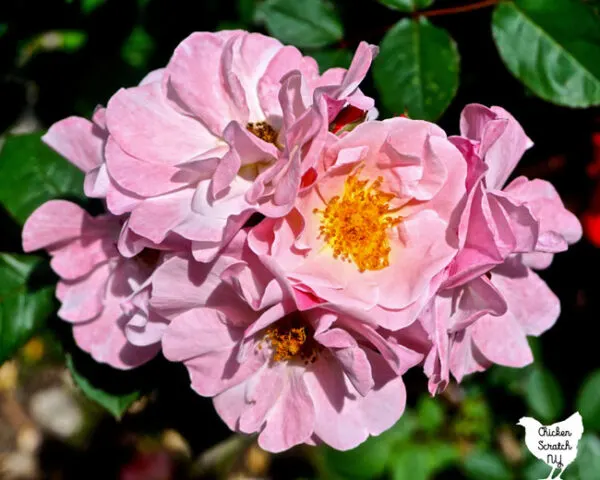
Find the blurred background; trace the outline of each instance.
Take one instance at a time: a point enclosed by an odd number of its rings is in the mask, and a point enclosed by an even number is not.
[[[0,382],[0,479],[82,479],[163,480],[183,478],[382,479],[408,480],[449,479],[533,480],[548,477],[549,468],[525,450],[523,429],[515,425],[521,416],[533,416],[548,425],[580,410],[587,431],[580,442],[578,460],[562,475],[565,480],[600,479],[600,368],[597,327],[600,317],[600,25],[598,0],[516,0],[512,2],[459,0],[1,0],[0,5]],[[134,372],[123,373],[98,365],[74,346],[69,326],[55,316],[54,281],[45,257],[22,255],[19,232],[26,217],[43,201],[57,197],[73,199],[93,212],[102,207],[83,198],[81,174],[39,142],[40,134],[54,122],[70,115],[90,116],[97,104],[105,104],[116,89],[137,84],[148,71],[164,66],[177,44],[193,31],[239,28],[271,34],[315,57],[322,69],[349,65],[353,51],[361,40],[380,45],[382,51],[362,89],[376,100],[382,118],[403,114],[438,122],[449,134],[457,134],[460,111],[469,102],[503,106],[519,120],[535,144],[513,174],[546,179],[555,185],[565,203],[584,223],[585,237],[540,274],[562,301],[562,315],[554,328],[532,343],[536,363],[521,370],[497,367],[469,378],[433,399],[427,395],[426,378],[415,368],[405,377],[410,404],[395,428],[347,453],[324,448],[302,447],[277,456],[260,451],[253,438],[234,436],[214,413],[211,402],[191,392],[184,367],[158,359]]]

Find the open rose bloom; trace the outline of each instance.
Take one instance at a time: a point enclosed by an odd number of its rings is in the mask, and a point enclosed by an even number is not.
[[[327,131],[328,124],[347,103],[368,111],[374,102],[357,91],[358,84],[367,72],[375,49],[362,43],[350,71],[331,69],[320,76],[315,60],[269,37],[238,31],[225,31],[217,33],[194,33],[180,44],[165,69],[155,72],[136,87],[120,90],[109,101],[105,112],[107,137],[104,153],[108,180],[106,188],[107,208],[115,215],[129,214],[123,235],[138,235],[156,244],[172,243],[176,239],[186,240],[195,258],[200,261],[210,261],[255,211],[267,216],[282,216],[292,209],[303,171],[307,170]]]
[[[433,292],[439,276],[456,255],[458,246],[456,209],[465,195],[466,165],[460,154],[441,129],[431,123],[400,118],[367,122],[329,144],[323,151],[317,170],[317,180],[299,194],[295,209],[282,219],[267,219],[253,229],[249,240],[252,249],[270,265],[276,265],[301,294],[302,304],[327,301],[355,309],[385,327],[394,330],[410,325]]]
[[[276,453],[300,444],[324,443],[345,451],[386,430],[401,418],[407,400],[402,375],[412,367],[423,369],[433,395],[443,390],[450,381],[498,364],[521,368],[533,360],[526,336],[541,334],[553,325],[560,313],[560,302],[537,273],[582,235],[580,226],[548,181],[509,177],[532,142],[517,121],[502,108],[468,104],[460,119],[460,136],[449,136],[434,123],[406,118],[378,119],[374,101],[358,89],[378,49],[361,42],[348,70],[334,68],[320,74],[315,60],[267,36],[239,31],[192,34],[179,45],[165,68],[149,73],[138,86],[119,90],[90,120],[72,116],[53,125],[43,140],[86,173],[84,193],[103,202],[107,213],[94,217],[72,203],[56,199],[41,206],[28,219],[23,232],[24,251],[45,249],[58,276],[59,317],[73,324],[75,342],[97,360],[125,370],[142,364],[161,352],[170,361],[181,363],[188,370],[192,388],[201,396],[212,397],[217,413],[233,431],[258,435],[260,447]]]
[[[182,256],[166,261],[155,273],[152,305],[173,321],[163,337],[163,352],[168,359],[183,362],[189,370],[193,389],[203,396],[213,396],[216,410],[230,427],[245,433],[260,432],[259,445],[269,451],[281,451],[303,442],[314,443],[323,441],[341,450],[355,447],[370,435],[376,435],[395,424],[405,408],[405,391],[401,374],[421,361],[423,355],[402,344],[403,335],[381,330],[375,323],[363,321],[331,304],[320,305],[301,311],[297,308],[293,287],[285,277],[278,277],[264,267],[246,244],[246,234],[242,231],[212,264],[201,264]],[[413,337],[406,334],[407,343]]]

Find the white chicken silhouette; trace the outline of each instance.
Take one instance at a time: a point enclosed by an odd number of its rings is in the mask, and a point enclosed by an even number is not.
[[[543,461],[552,468],[551,472],[547,478],[542,480],[550,480],[556,469],[560,470],[557,476],[553,480],[562,480],[561,476],[567,466],[573,462],[577,455],[577,447],[584,429],[581,415],[577,412],[564,421],[553,424],[549,426],[545,426],[533,418],[529,417],[522,417],[517,424],[518,425],[525,427],[525,442],[527,447],[534,456]]]

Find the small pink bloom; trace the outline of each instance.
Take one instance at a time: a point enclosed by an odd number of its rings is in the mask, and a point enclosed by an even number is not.
[[[154,357],[159,349],[160,331],[165,327],[167,321],[148,309],[148,286],[144,284],[151,274],[158,259],[158,252],[143,254],[133,259],[126,259],[120,256],[116,248],[116,242],[121,226],[117,218],[107,215],[92,217],[78,206],[67,201],[55,200],[43,204],[28,218],[23,230],[23,249],[27,252],[45,248],[52,257],[51,266],[60,278],[55,292],[62,305],[57,316],[73,324],[73,333],[76,343],[97,361],[122,369],[128,369],[144,363]],[[127,330],[133,330],[132,341],[128,341]]]
[[[529,335],[538,336],[553,325],[559,316],[560,308],[558,300],[541,279],[530,268],[545,268],[550,264],[554,253],[562,251],[581,237],[581,227],[576,217],[565,208],[556,191],[549,182],[518,177],[502,190],[504,184],[525,151],[531,144],[518,122],[506,111],[498,107],[487,108],[480,105],[469,105],[464,109],[461,119],[461,136],[451,138],[463,154],[468,164],[467,181],[467,199],[459,224],[460,251],[447,270],[439,292],[420,318],[433,346],[425,362],[425,370],[430,379],[430,391],[434,393],[444,388],[451,372],[459,381],[466,374],[485,369],[492,363],[516,367],[524,366],[534,360],[525,337]]]
[[[279,452],[302,443],[314,444],[323,442],[342,450],[353,448],[371,435],[377,435],[392,426],[404,412],[405,391],[401,375],[422,359],[421,355],[403,345],[404,336],[399,333],[392,334],[365,320],[360,320],[329,305],[324,305],[302,311],[297,309],[292,286],[283,277],[272,275],[245,245],[245,232],[241,231],[213,263],[200,264],[183,257],[173,257],[160,266],[153,278],[152,306],[171,320],[163,338],[163,351],[168,360],[184,362],[189,372],[192,388],[203,396],[213,397],[216,410],[230,428],[245,433],[257,433],[260,446],[268,451]]]
[[[329,302],[368,312],[379,325],[395,330],[410,325],[438,288],[441,274],[456,255],[458,243],[456,234],[458,217],[455,213],[465,195],[466,164],[456,147],[449,142],[444,132],[432,123],[403,118],[380,121],[371,121],[360,125],[330,145],[317,164],[318,179],[301,193],[293,211],[283,219],[266,219],[253,229],[249,240],[251,248],[262,258],[271,258],[296,289],[320,301]]]

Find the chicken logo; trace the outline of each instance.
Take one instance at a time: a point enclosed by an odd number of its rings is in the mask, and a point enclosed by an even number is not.
[[[565,420],[546,427],[536,420],[530,417],[522,417],[517,424],[525,428],[525,442],[527,447],[534,456],[543,461],[552,468],[550,474],[545,480],[562,480],[561,476],[567,466],[573,462],[577,455],[577,447],[582,435],[584,429],[581,415],[577,412]],[[553,477],[555,470],[559,472],[557,476]]]

